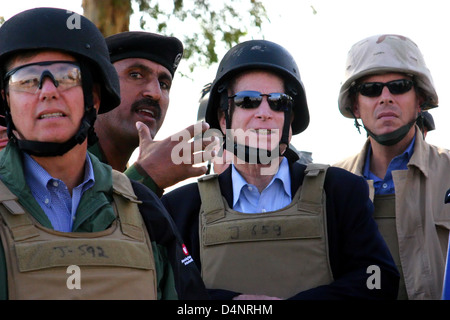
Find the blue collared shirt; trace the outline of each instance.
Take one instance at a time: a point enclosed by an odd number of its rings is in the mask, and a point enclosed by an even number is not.
[[[83,182],[72,190],[72,197],[64,182],[54,178],[33,159],[28,154],[24,153],[24,171],[26,181],[34,197],[41,207],[49,219],[54,229],[58,231],[67,232],[71,232],[77,209],[81,198],[84,192],[93,186],[95,182],[92,164],[89,156],[86,156],[85,170]]]
[[[394,183],[392,175],[392,170],[406,170],[414,150],[415,136],[408,147],[402,154],[397,156],[393,158],[389,164],[387,171],[384,178],[382,179],[377,176],[370,171],[370,158],[372,151],[371,145],[369,148],[366,157],[364,169],[363,173],[365,178],[368,180],[374,180],[374,185],[375,193],[380,195],[385,194],[394,194],[395,190]]]
[[[239,212],[248,213],[257,213],[275,211],[285,207],[291,203],[291,183],[288,162],[286,158],[283,158],[278,170],[266,188],[260,193],[259,192],[256,186],[248,183],[245,180],[232,164],[233,199],[233,209]]]

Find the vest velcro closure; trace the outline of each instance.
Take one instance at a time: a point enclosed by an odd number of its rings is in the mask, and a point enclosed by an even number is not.
[[[145,243],[128,242],[121,240],[107,239],[109,240],[95,239],[72,239],[68,240],[61,240],[49,242],[41,242],[19,243],[15,246],[19,264],[19,271],[24,272],[31,271],[54,267],[66,267],[72,264],[80,266],[118,266],[150,270],[152,266],[150,253]],[[114,254],[119,251],[121,254]]]
[[[254,241],[266,241],[296,239],[306,239],[319,238],[322,236],[321,225],[321,216],[280,215],[262,218],[259,214],[257,218],[254,214],[253,219],[245,219],[233,221],[223,221],[219,223],[206,225],[204,235],[204,246],[226,243]]]

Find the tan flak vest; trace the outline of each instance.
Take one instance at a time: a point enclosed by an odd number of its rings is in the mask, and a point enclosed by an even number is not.
[[[400,257],[397,231],[396,226],[395,203],[395,194],[390,194],[388,195],[374,195],[374,218],[377,223],[380,233],[383,237],[389,249],[400,274],[399,290],[397,300],[408,300],[408,298]]]
[[[9,191],[5,185],[0,182],[0,236],[5,250],[8,278],[9,299],[157,299],[157,292],[155,264],[149,236],[137,206],[140,201],[136,198],[129,179],[124,175],[113,170],[114,209],[119,217],[108,229],[98,232],[61,232],[43,227],[20,205],[15,195]],[[69,266],[78,266],[80,290],[76,288],[75,272]]]
[[[310,164],[306,170],[303,184],[296,193],[291,203],[283,209],[272,212],[253,214],[246,214],[232,210],[221,194],[217,174],[199,178],[198,184],[202,201],[200,225],[200,253],[202,277],[207,288],[229,290],[247,294],[259,294],[287,298],[307,289],[331,283],[333,279],[329,260],[326,224],[324,181],[328,165]]]

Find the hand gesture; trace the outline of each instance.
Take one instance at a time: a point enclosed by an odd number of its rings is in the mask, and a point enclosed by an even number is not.
[[[196,130],[201,124],[201,134],[205,133],[209,129],[209,125],[205,122],[198,124],[192,125],[179,132],[160,141],[153,141],[148,127],[142,122],[135,123],[139,133],[139,154],[136,162],[153,180],[161,189],[166,188],[188,178],[199,176],[206,173],[207,169],[207,165],[199,166],[194,166],[212,159],[216,153],[214,149],[218,143],[218,137],[200,138],[192,141]],[[173,152],[181,149],[182,152]]]

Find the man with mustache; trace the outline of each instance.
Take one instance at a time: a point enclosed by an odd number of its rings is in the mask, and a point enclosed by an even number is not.
[[[179,39],[146,32],[137,32],[123,32],[106,38],[111,60],[119,75],[121,91],[121,104],[114,110],[99,116],[95,126],[95,131],[99,139],[98,143],[88,149],[115,169],[124,172],[130,178],[141,182],[150,188],[160,197],[163,193],[165,188],[191,177],[202,175],[206,172],[206,166],[195,167],[193,152],[202,150],[194,150],[192,142],[190,146],[192,162],[188,163],[175,164],[171,158],[172,149],[179,141],[172,141],[171,136],[159,142],[152,141],[162,125],[169,105],[169,95],[174,75],[183,54],[183,46]],[[127,168],[128,161],[134,151],[139,146],[139,155],[135,163]],[[193,138],[194,132],[194,124],[185,129]],[[206,131],[209,127],[206,123],[202,123],[202,132]],[[202,147],[205,148],[208,143],[204,138]]]
[[[438,106],[438,99],[431,74],[417,45],[407,37],[396,35],[375,35],[362,40],[352,46],[348,53],[345,75],[339,94],[339,110],[345,117],[353,119],[359,128],[358,118],[362,121],[363,127],[367,132],[368,138],[361,152],[337,164],[339,166],[365,178],[369,184],[375,208],[374,216],[391,252],[401,274],[398,299],[440,299],[441,295],[450,222],[450,207],[443,204],[450,179],[450,156],[448,150],[428,144],[424,139],[425,135],[415,123],[423,124],[422,118],[424,111]]]

